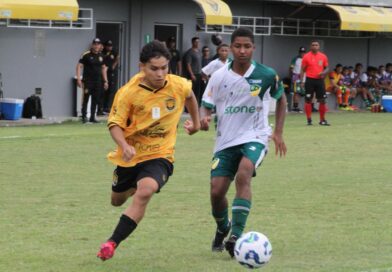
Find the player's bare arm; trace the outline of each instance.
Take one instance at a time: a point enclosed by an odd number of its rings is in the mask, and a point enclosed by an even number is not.
[[[201,107],[200,112],[201,119],[200,122],[201,126],[201,130],[208,131],[209,129],[209,124],[211,120],[211,118],[212,110],[204,107]]]
[[[122,153],[122,158],[125,162],[129,162],[136,153],[134,147],[128,144],[124,136],[124,133],[121,127],[115,125],[111,127],[110,128],[110,133],[113,139],[118,145],[121,149],[123,154]]]
[[[76,67],[76,72],[77,86],[81,88],[83,87],[82,84],[83,86],[82,82],[81,77],[81,70],[83,69],[83,65],[82,63],[78,63]]]
[[[320,73],[320,77],[323,78],[327,75],[329,71],[329,67],[327,67],[329,66],[325,67],[323,71]]]
[[[187,119],[184,123],[184,128],[186,132],[190,135],[194,134],[195,133],[200,130],[200,124],[198,108],[197,100],[193,92],[192,91],[190,96],[186,98],[185,103],[185,105],[190,115],[192,121],[188,120]]]
[[[279,155],[281,157],[286,155],[287,149],[283,137],[283,130],[286,112],[286,108],[287,100],[285,94],[283,93],[280,99],[278,99],[276,103],[275,120],[275,128],[272,137],[271,137],[274,142],[275,146],[275,155]]]

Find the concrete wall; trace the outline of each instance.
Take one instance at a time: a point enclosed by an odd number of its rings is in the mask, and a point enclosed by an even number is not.
[[[42,99],[44,116],[72,116],[72,79],[75,74],[75,67],[82,52],[88,49],[91,41],[95,36],[95,29],[89,30],[49,30],[23,29],[0,27],[0,72],[3,76],[3,86],[6,97],[25,98],[33,93],[36,87],[42,88]],[[98,21],[102,22],[109,21],[123,22],[125,27],[124,32],[123,53],[121,57],[123,81],[127,81],[130,77],[138,71],[138,60],[140,50],[144,43],[144,35],[154,36],[154,23],[161,23],[180,24],[182,29],[181,38],[178,43],[179,48],[184,51],[190,47],[190,41],[193,36],[200,36],[201,45],[208,45],[213,52],[214,47],[210,41],[211,34],[196,31],[196,16],[202,12],[199,6],[191,0],[175,0],[163,2],[156,0],[143,1],[139,0],[115,0],[111,1],[95,0],[78,0],[80,7],[94,9],[94,22]],[[366,66],[367,64],[376,65],[392,62],[391,39],[384,37],[379,37],[375,39],[346,39],[328,38],[322,39],[323,49],[329,57],[332,67],[338,62],[347,65],[361,62]],[[297,54],[298,47],[302,45],[308,47],[312,37],[257,36],[256,41],[256,51],[254,55],[254,59],[275,68],[281,77],[286,75],[290,59]],[[287,16],[296,8],[291,5],[273,4],[269,6],[265,1],[237,0],[227,0],[235,16]],[[324,12],[318,8],[309,12],[304,11],[304,16],[310,16],[314,13],[328,17],[335,16],[330,11]],[[224,42],[230,43],[230,35],[223,35]]]

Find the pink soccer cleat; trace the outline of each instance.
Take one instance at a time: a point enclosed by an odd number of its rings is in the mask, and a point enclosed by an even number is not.
[[[97,253],[97,257],[101,259],[103,261],[107,260],[113,257],[115,250],[117,246],[115,242],[110,240],[101,245],[99,252]]]

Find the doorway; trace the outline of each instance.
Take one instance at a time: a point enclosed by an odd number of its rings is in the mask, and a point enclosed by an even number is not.
[[[103,43],[108,40],[111,40],[113,43],[113,50],[119,53],[120,59],[119,64],[117,70],[115,74],[116,80],[114,81],[118,84],[115,86],[117,90],[124,82],[124,76],[123,72],[124,72],[123,68],[125,63],[124,41],[123,33],[124,25],[122,22],[106,22],[102,21],[96,23],[96,37],[100,38]]]
[[[165,42],[171,37],[175,37],[177,49],[181,52],[182,51],[180,47],[182,46],[181,39],[182,41],[182,37],[180,37],[181,29],[181,25],[177,24],[166,24],[156,23],[154,26],[154,39],[164,42]]]

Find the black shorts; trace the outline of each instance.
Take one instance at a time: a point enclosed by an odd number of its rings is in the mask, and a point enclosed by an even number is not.
[[[305,96],[308,101],[313,98],[313,93],[317,94],[316,95],[316,98],[317,100],[326,99],[326,93],[325,88],[324,79],[320,79],[306,78],[305,87]]]
[[[124,192],[132,188],[137,188],[137,182],[143,178],[148,177],[153,178],[157,182],[159,187],[158,193],[168,180],[169,176],[171,176],[173,172],[173,164],[169,161],[165,159],[160,158],[146,161],[139,163],[132,167],[123,167],[119,166],[114,170],[113,175],[112,191],[117,193]]]

